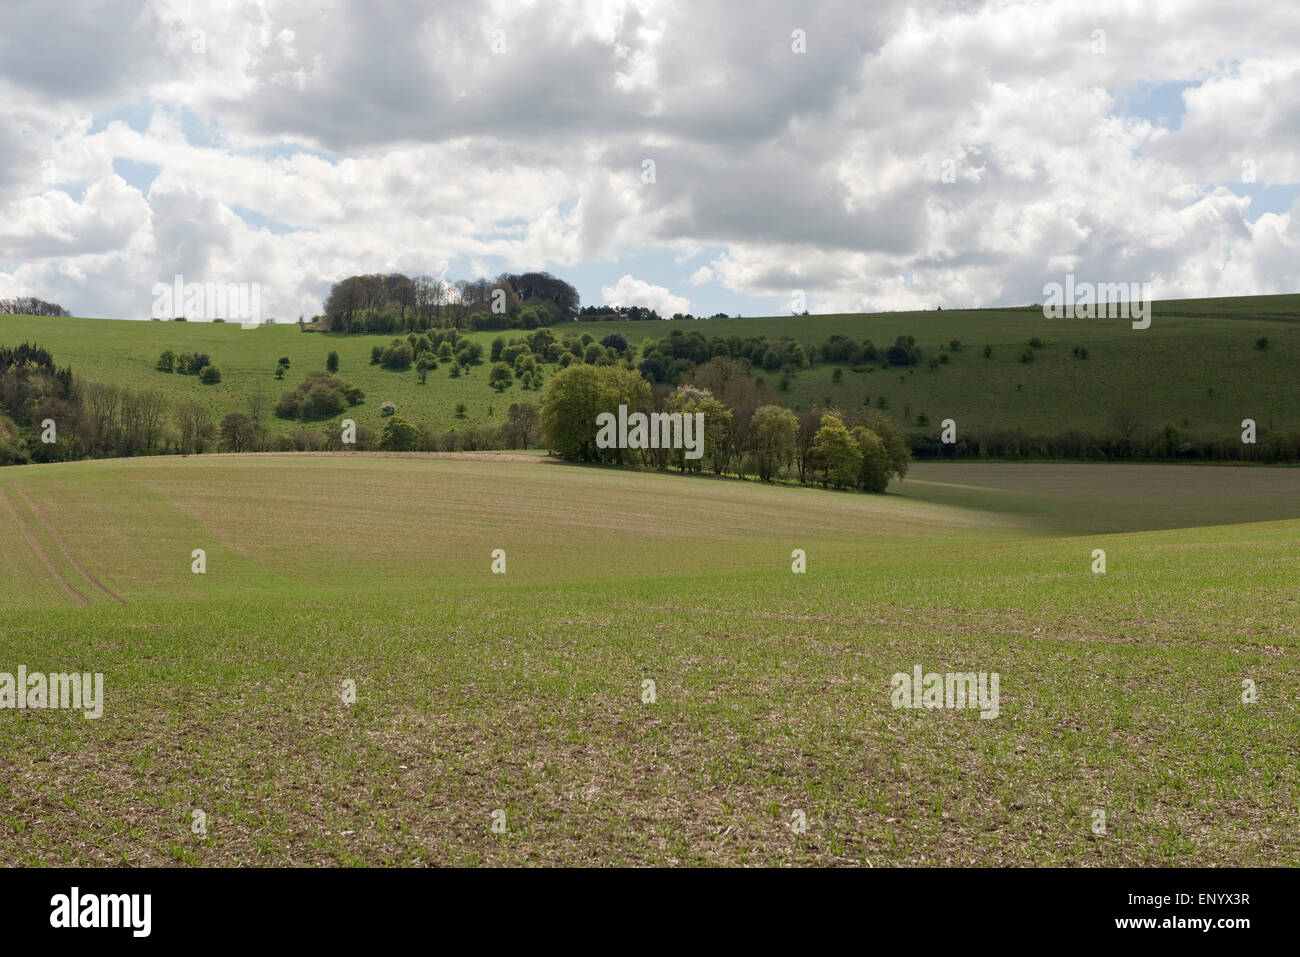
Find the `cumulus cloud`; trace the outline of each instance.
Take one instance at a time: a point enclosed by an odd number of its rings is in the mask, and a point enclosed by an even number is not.
[[[609,305],[616,306],[637,306],[654,310],[664,317],[668,317],[678,313],[689,313],[691,308],[689,299],[674,294],[667,288],[636,279],[630,275],[623,275],[614,286],[602,286],[602,294]]]
[[[686,300],[627,276],[608,286],[623,257],[672,252],[683,284],[767,299],[779,314],[793,289],[804,289],[812,311],[1032,303],[1067,270],[1109,281],[1150,281],[1160,296],[1191,296],[1294,291],[1300,260],[1295,212],[1244,188],[1300,185],[1300,6],[1251,1],[1185,0],[1176,14],[1119,0],[881,3],[760,1],[744,6],[676,0],[582,0],[531,7],[494,0],[293,3],[289,0],[113,0],[67,14],[53,31],[45,2],[16,0],[0,6],[0,292],[42,295],[86,314],[137,314],[153,282],[182,267],[198,281],[263,281],[264,312],[314,315],[332,281],[361,270],[442,273],[474,263],[591,276],[596,265],[614,263],[582,295]],[[1153,90],[1166,98],[1159,110],[1130,108]],[[123,163],[158,171],[152,182],[133,181]],[[793,31],[803,30],[807,53],[794,52]],[[686,262],[707,247],[708,266]]]

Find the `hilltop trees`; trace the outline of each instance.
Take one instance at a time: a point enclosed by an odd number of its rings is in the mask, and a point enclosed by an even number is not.
[[[58,317],[71,316],[70,312],[58,304],[45,301],[35,297],[24,296],[10,299],[0,299],[0,314],[11,314],[47,317]]]
[[[371,333],[421,332],[436,328],[466,330],[518,328],[533,329],[577,316],[579,300],[577,291],[570,284],[544,271],[520,274],[503,273],[494,279],[459,280],[452,282],[427,276],[408,277],[399,273],[350,276],[334,284],[323,305],[325,326],[332,332]]]

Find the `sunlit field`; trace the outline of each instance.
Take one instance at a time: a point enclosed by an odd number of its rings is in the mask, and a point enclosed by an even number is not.
[[[1300,666],[1298,662],[1300,471],[1264,468],[919,464],[885,497],[525,461],[361,455],[246,455],[99,461],[3,469],[0,482],[0,670],[103,672],[103,717],[53,710],[0,711],[0,864],[428,864],[1227,865],[1300,863]],[[999,673],[999,711],[892,708],[891,675],[923,670]],[[792,572],[794,550],[806,553],[806,573]]]

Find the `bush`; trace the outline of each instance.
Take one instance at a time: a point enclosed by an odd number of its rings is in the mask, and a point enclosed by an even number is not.
[[[342,411],[346,404],[342,394],[337,390],[319,383],[311,387],[302,400],[301,409],[303,418],[320,418],[332,416]]]
[[[400,340],[394,340],[393,344],[381,352],[381,363],[385,368],[396,369],[409,367],[414,359],[414,351],[410,345]]]
[[[327,371],[332,374],[338,371],[339,367],[339,357],[337,351],[332,351],[327,355],[326,366]]]
[[[203,367],[199,374],[200,381],[205,384],[215,384],[221,382],[221,375],[218,369],[212,365],[208,365]]]
[[[386,422],[382,431],[379,446],[382,451],[414,451],[417,447],[421,437],[419,430],[414,426],[401,417],[394,416]]]
[[[166,350],[159,357],[156,367],[157,371],[169,373],[173,372],[175,368],[175,354],[170,350]]]
[[[299,386],[281,396],[275,407],[275,415],[285,418],[314,418],[332,416],[348,406],[358,404],[365,397],[362,391],[324,372],[311,372]]]
[[[489,376],[489,385],[499,393],[501,393],[513,383],[514,376],[509,367],[504,363],[496,363],[493,366]]]
[[[301,395],[295,391],[289,391],[282,394],[275,407],[274,412],[276,416],[283,418],[298,418],[302,415],[301,404]]]
[[[391,416],[395,414],[395,404],[389,400],[382,403],[380,408],[381,416]]]

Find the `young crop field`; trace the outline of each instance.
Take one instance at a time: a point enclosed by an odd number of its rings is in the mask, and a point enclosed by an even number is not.
[[[102,717],[58,710],[0,711],[0,864],[373,865],[457,864],[1190,865],[1300,864],[1300,588],[1300,470],[1228,467],[921,463],[886,496],[563,465],[547,459],[358,455],[169,456],[0,469],[0,668],[103,673]],[[1001,688],[993,710],[893,707],[891,679],[923,671],[997,673]],[[230,329],[231,341],[288,331]]]

